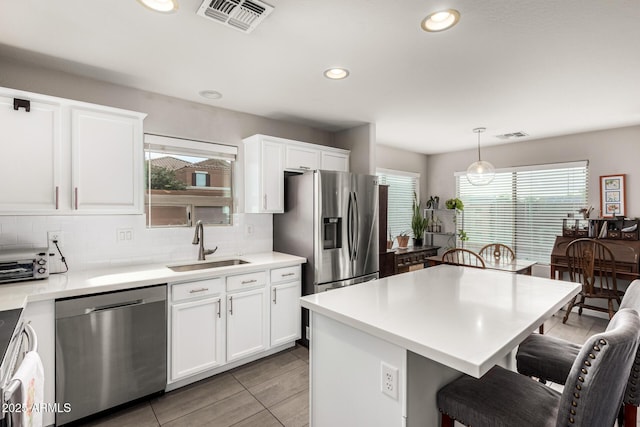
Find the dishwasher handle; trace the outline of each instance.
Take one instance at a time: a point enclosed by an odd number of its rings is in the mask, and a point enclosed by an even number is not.
[[[146,302],[142,299],[138,299],[136,300],[130,301],[122,303],[117,303],[104,305],[85,309],[85,314],[90,314],[94,312],[98,312],[116,309],[119,308],[141,305]]]

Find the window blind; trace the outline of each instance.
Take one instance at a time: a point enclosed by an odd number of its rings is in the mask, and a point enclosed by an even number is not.
[[[456,193],[465,205],[464,214],[464,228],[469,238],[466,247],[476,252],[487,243],[502,243],[510,246],[516,253],[516,257],[548,264],[556,235],[562,235],[562,221],[570,213],[576,213],[581,208],[587,207],[588,187],[588,165],[586,161],[547,165],[540,165],[497,170],[495,178],[488,186],[474,186],[469,183],[464,173],[456,173]]]
[[[383,169],[377,169],[377,175],[379,178],[379,184],[384,184],[389,186],[388,195],[388,223],[387,238],[390,233],[394,237],[403,232],[411,235],[411,222],[413,211],[413,201],[414,193],[419,194],[419,181],[420,175],[415,173]]]

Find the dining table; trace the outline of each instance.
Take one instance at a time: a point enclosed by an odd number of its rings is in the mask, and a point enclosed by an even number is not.
[[[392,427],[435,426],[440,424],[435,395],[440,388],[461,375],[479,378],[497,364],[514,370],[514,355],[519,343],[555,313],[579,292],[581,284],[487,269],[449,265],[439,265],[365,283],[301,297],[301,306],[310,310],[309,346],[310,350],[310,426],[346,425]]]
[[[490,269],[515,273],[517,274],[532,275],[532,268],[536,263],[536,261],[527,260],[518,258],[509,259],[489,257],[482,257],[485,264],[485,268]],[[428,267],[438,265],[446,263],[442,259],[442,255],[438,255],[425,258],[425,263]]]

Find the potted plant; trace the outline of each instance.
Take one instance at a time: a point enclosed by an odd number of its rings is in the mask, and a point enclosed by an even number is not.
[[[420,204],[417,200],[417,196],[414,191],[413,210],[412,223],[411,225],[413,233],[414,239],[414,247],[418,247],[423,245],[423,239],[424,233],[428,224],[428,220],[422,216]]]
[[[401,231],[396,238],[398,242],[398,247],[401,248],[407,248],[409,239],[409,234],[405,231]]]
[[[448,199],[445,203],[446,208],[449,209],[455,209],[459,211],[461,211],[464,209],[464,205],[462,201],[458,198],[451,198],[453,199]]]

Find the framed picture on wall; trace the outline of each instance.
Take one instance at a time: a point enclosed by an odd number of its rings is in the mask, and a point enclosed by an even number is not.
[[[625,174],[621,174],[619,175],[614,175],[600,176],[600,193],[601,213],[602,217],[607,217],[624,216],[626,207],[625,190]]]

